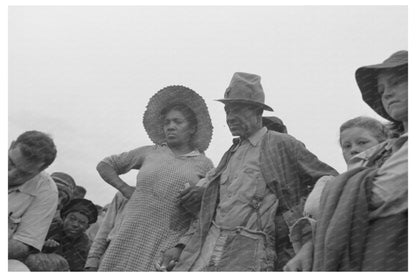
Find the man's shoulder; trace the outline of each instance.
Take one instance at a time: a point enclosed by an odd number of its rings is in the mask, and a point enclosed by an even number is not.
[[[288,134],[284,133],[276,132],[277,131],[268,130],[265,137],[266,137],[271,140],[289,141],[292,141],[297,140],[294,137]]]
[[[56,185],[52,178],[45,172],[43,171],[41,172],[31,179],[27,181],[19,187],[19,190],[24,193],[34,196],[41,194],[45,192],[52,193],[56,193],[57,195],[58,191]]]
[[[54,181],[50,175],[44,171],[43,171],[38,174],[39,179],[38,180],[38,186],[39,192],[43,192],[45,191],[54,193],[58,193],[57,187]]]
[[[271,147],[278,145],[286,147],[288,149],[292,148],[288,146],[293,147],[304,143],[302,143],[294,137],[288,134],[282,133],[277,132],[268,130],[266,134],[263,138],[263,142],[267,142],[269,144],[265,145]]]

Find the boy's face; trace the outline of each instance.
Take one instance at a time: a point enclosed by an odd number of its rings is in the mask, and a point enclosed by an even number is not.
[[[65,234],[69,237],[75,238],[78,237],[88,229],[89,225],[88,221],[88,217],[81,213],[74,211],[75,212],[70,212],[64,219],[63,223],[63,227]]]

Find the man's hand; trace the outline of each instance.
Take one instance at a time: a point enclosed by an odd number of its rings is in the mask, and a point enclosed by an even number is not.
[[[313,257],[313,245],[312,241],[307,241],[302,247],[296,255],[296,256],[291,259],[283,268],[284,271],[311,271],[312,269]]]
[[[45,241],[44,246],[45,247],[50,248],[54,248],[59,246],[60,244],[56,241],[52,239],[49,239]]]
[[[162,256],[160,260],[155,262],[155,265],[156,271],[171,271],[177,263],[182,252],[183,248],[184,247],[174,247],[165,251]]]
[[[205,190],[205,188],[203,187],[192,186],[185,189],[179,194],[178,198],[181,206],[185,208],[187,210],[194,215],[196,215],[199,213],[201,204],[202,197]]]

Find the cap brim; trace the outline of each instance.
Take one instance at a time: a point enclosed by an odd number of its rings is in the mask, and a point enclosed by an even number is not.
[[[229,103],[242,103],[246,104],[257,105],[263,108],[263,110],[272,111],[274,111],[271,107],[265,104],[258,102],[245,99],[217,99],[214,101],[218,101],[224,103],[224,104]]]

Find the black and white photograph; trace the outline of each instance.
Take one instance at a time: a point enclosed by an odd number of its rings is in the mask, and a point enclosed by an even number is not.
[[[226,272],[267,271],[324,271],[409,272],[408,213],[408,61],[411,6],[405,0],[377,5],[342,5],[274,4],[269,1],[211,4],[205,1],[173,4],[163,1],[153,4],[148,1],[95,4],[62,1],[63,5],[10,1],[3,14],[7,15],[7,65],[4,122],[8,141],[8,272],[42,271],[155,272],[214,271]]]

